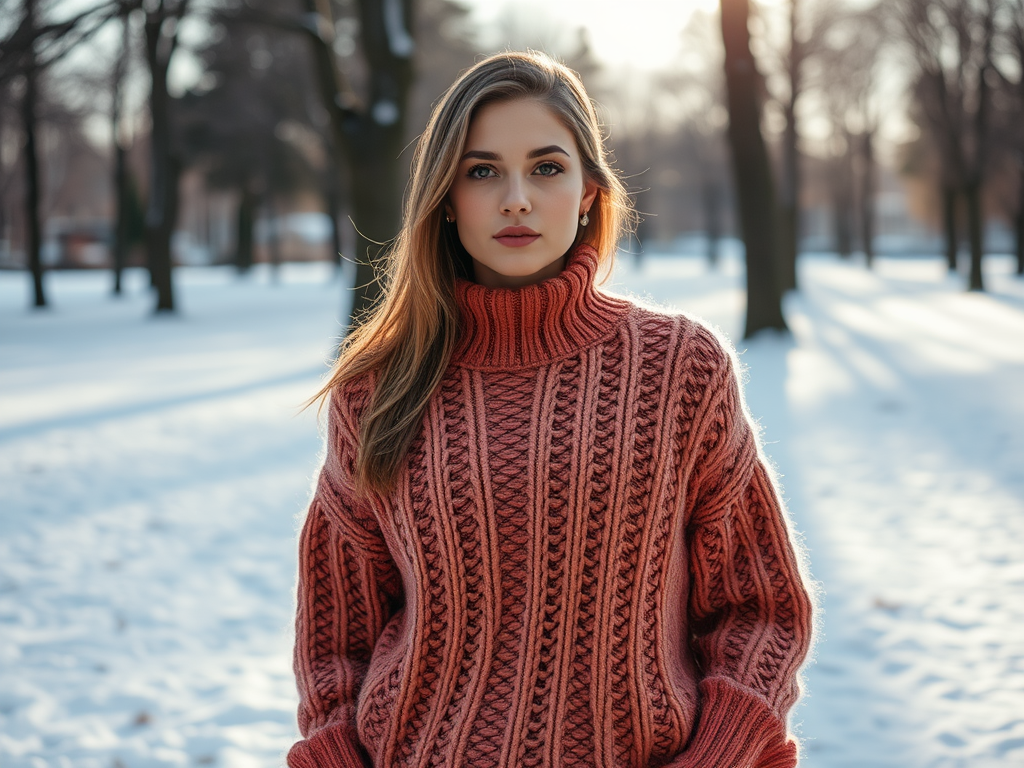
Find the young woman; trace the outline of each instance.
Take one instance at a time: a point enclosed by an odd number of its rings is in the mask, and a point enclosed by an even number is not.
[[[657,312],[599,291],[596,278],[611,260],[629,210],[622,184],[609,168],[595,112],[576,74],[540,54],[502,53],[473,66],[443,95],[417,147],[402,233],[393,247],[384,301],[348,341],[327,385],[326,459],[301,533],[295,669],[300,694],[299,725],[304,738],[288,754],[293,768],[553,766],[718,768],[794,766],[798,753],[785,725],[811,634],[811,608],[778,497],[744,408],[732,356],[711,331],[688,317]]]

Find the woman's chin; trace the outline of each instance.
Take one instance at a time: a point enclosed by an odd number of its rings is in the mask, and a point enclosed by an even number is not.
[[[550,260],[540,259],[526,261],[519,259],[512,263],[503,263],[499,260],[489,265],[473,257],[475,282],[490,288],[517,288],[543,281],[561,273],[565,262],[564,256],[559,256]]]

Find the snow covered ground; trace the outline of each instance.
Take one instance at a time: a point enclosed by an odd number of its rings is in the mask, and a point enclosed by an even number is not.
[[[295,536],[320,451],[314,412],[298,410],[317,385],[337,327],[342,291],[323,265],[288,265],[278,286],[262,271],[241,282],[227,269],[182,269],[176,274],[181,317],[152,319],[141,273],[131,275],[126,299],[110,301],[106,273],[55,273],[47,276],[53,310],[28,313],[25,275],[0,272],[0,767],[278,766],[296,734],[290,658]],[[874,273],[825,255],[802,263],[803,291],[786,305],[794,336],[737,343],[750,370],[747,397],[780,473],[792,516],[804,534],[815,575],[823,584],[822,636],[794,722],[803,736],[806,768],[1024,766],[1024,282],[1012,277],[1009,259],[988,262],[989,295],[967,295],[937,260],[881,260]],[[638,268],[625,256],[613,279],[614,287],[698,313],[738,340],[742,321],[741,272],[734,257],[713,273],[697,258],[650,256]]]

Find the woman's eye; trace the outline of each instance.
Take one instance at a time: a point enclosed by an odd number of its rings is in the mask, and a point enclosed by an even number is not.
[[[494,173],[493,169],[484,165],[477,165],[470,168],[467,175],[471,178],[476,179],[481,179],[490,178]]]
[[[564,172],[564,168],[557,163],[548,161],[539,165],[535,172],[543,176],[552,176]]]

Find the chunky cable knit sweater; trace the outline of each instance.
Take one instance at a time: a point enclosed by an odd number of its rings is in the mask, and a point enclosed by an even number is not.
[[[287,757],[293,768],[425,767],[781,768],[796,765],[796,745],[787,738],[785,715],[798,696],[796,673],[809,645],[810,609],[779,502],[742,403],[732,359],[712,333],[688,317],[658,313],[601,292],[594,287],[596,255],[586,245],[573,252],[562,275],[518,290],[492,289],[459,280],[456,293],[464,325],[460,342],[391,495],[356,498],[351,484],[359,415],[369,400],[369,386],[352,384],[333,394],[329,409],[326,457],[301,535],[295,668],[300,695],[299,724],[303,736]]]

